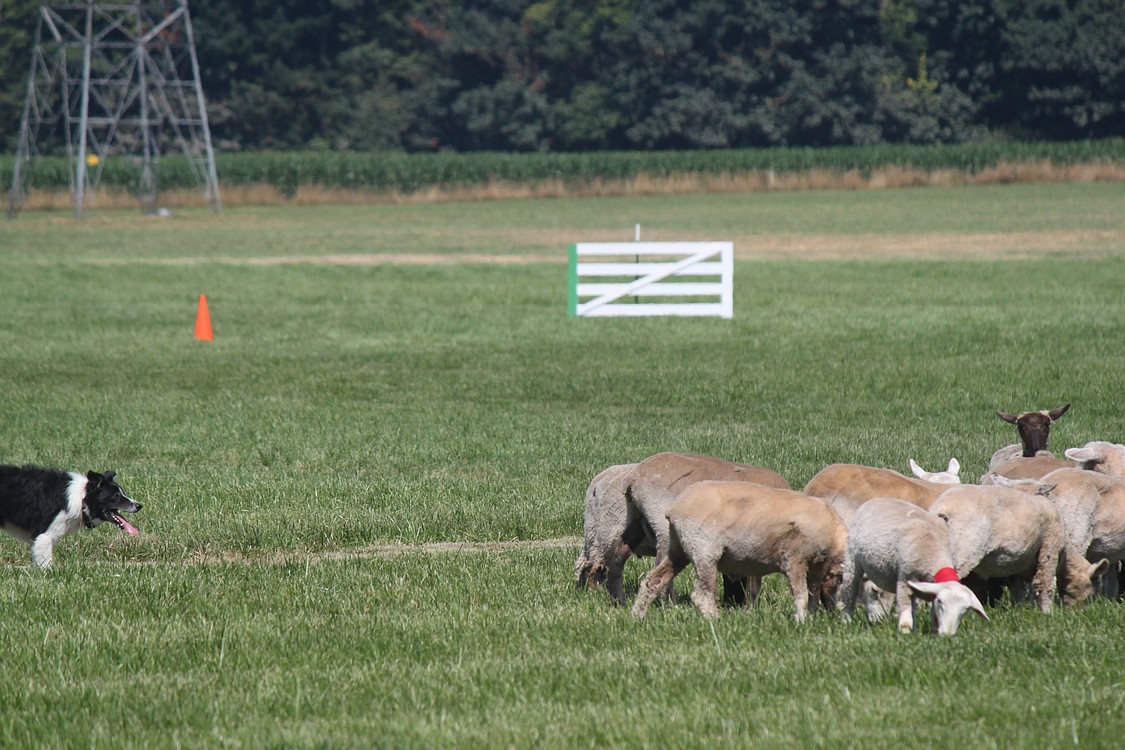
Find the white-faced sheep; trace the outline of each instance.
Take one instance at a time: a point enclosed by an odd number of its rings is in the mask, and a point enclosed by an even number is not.
[[[578,587],[592,587],[604,582],[611,591],[621,589],[621,580],[607,580],[608,566],[607,562],[615,552],[626,524],[626,507],[625,492],[631,471],[635,468],[637,464],[619,464],[607,468],[594,477],[586,491],[584,509],[583,549],[574,564]],[[642,546],[636,553],[650,556],[656,554],[654,545],[646,549]]]
[[[1099,486],[1100,480],[1109,478],[1076,468],[1058,469],[1039,480],[1031,479],[1012,480],[1001,476],[995,476],[995,485],[1017,489],[1043,497],[1055,507],[1063,523],[1065,541],[1061,554],[1060,571],[1056,581],[1064,605],[1078,604],[1090,595],[1098,577],[1109,569],[1109,560],[1089,554],[1094,538],[1096,523],[1102,503]]]
[[[931,472],[927,471],[917,464],[913,458],[909,458],[909,465],[914,475],[918,478],[925,481],[941,484],[960,484],[960,479],[959,475],[960,465],[959,461],[955,458],[951,458],[948,463],[946,470],[939,472]]]
[[[668,522],[665,514],[670,504],[683,490],[699,481],[715,480],[748,482],[776,488],[788,488],[788,483],[775,471],[754,465],[740,464],[713,457],[685,453],[665,452],[646,458],[632,471],[626,489],[626,523],[608,564],[608,581],[620,580],[625,563],[630,556],[650,545],[655,548],[656,564],[660,564],[667,555],[669,540]],[[730,587],[727,600],[741,604],[746,600],[741,582],[727,581]],[[611,595],[621,604],[625,603],[623,590],[610,590]]]
[[[922,508],[928,508],[937,497],[949,487],[948,483],[936,482],[912,478],[892,470],[853,464],[832,464],[821,470],[804,487],[803,494],[821,498],[841,515],[848,526],[860,506],[875,497],[892,497],[904,500]],[[947,477],[956,476],[950,473]],[[951,460],[950,467],[955,463]]]
[[[1041,484],[1036,486],[1034,494],[1007,487],[966,485],[949,488],[929,509],[947,521],[955,567],[962,578],[970,573],[983,580],[1012,577],[1029,580],[1042,612],[1050,613],[1059,575],[1065,580],[1064,599],[1066,603],[1078,603],[1092,592],[1091,578],[1098,572],[1087,564],[1079,550],[1067,549],[1067,535],[1063,520],[1054,505],[1044,496],[1055,487]]]
[[[1064,468],[1053,471],[1039,479],[1013,479],[999,475],[992,475],[992,485],[1017,489],[1046,498],[1057,509],[1065,528],[1067,544],[1084,551],[1090,544],[1099,503],[1099,492],[1092,473],[1076,468]]]
[[[1119,597],[1119,563],[1125,559],[1125,478],[1111,476],[1095,471],[1073,469],[1052,473],[1049,478],[1066,471],[1078,472],[1095,486],[1097,493],[1097,506],[1085,556],[1090,561],[1106,560],[1110,562],[1103,581],[1104,593],[1111,598]]]
[[[919,600],[932,601],[932,616],[935,632],[944,635],[954,635],[965,612],[974,611],[984,619],[988,618],[978,598],[970,589],[960,582],[956,571],[947,526],[941,518],[915,505],[896,498],[873,498],[859,509],[849,530],[840,596],[842,618],[849,622],[865,577],[881,589],[894,593],[899,613],[899,629],[903,632],[914,631]]]
[[[786,575],[792,590],[796,622],[802,622],[819,601],[831,604],[838,586],[848,532],[836,513],[821,501],[790,490],[741,482],[703,481],[686,488],[666,510],[670,541],[666,557],[643,578],[633,610],[634,616],[642,617],[653,600],[670,586],[675,576],[690,562],[695,567],[696,583],[690,598],[704,617],[717,616],[716,579],[719,571],[731,577],[762,576],[778,571]]]
[[[1090,559],[1107,558],[1114,561],[1125,560],[1125,478],[1114,477],[1094,472],[1087,472],[1098,488],[1099,502],[1087,555]]]

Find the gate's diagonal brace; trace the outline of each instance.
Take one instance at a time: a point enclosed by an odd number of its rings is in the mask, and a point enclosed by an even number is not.
[[[621,298],[629,296],[634,291],[655,282],[668,277],[717,253],[712,250],[706,250],[690,256],[646,276],[637,279],[620,290],[604,294],[580,305],[581,312],[585,313]]]

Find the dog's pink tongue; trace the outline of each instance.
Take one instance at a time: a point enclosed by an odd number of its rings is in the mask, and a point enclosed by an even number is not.
[[[123,530],[132,535],[139,535],[139,531],[125,520],[120,514],[114,514],[115,518],[120,524]]]

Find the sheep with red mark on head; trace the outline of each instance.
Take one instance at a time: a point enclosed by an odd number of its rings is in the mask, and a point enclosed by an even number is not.
[[[972,611],[985,620],[989,619],[976,595],[959,580],[947,527],[942,518],[913,504],[897,498],[874,498],[864,504],[857,512],[849,529],[840,593],[841,615],[845,622],[850,621],[865,577],[881,589],[894,593],[899,614],[898,629],[906,634],[915,630],[920,601],[930,601],[934,633],[950,636],[955,634],[965,613]]]

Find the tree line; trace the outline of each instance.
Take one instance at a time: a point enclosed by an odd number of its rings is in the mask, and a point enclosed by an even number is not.
[[[213,137],[220,150],[313,148],[347,151],[548,151],[659,150],[976,142],[988,140],[1070,140],[1125,135],[1125,0],[330,0],[191,1],[190,6]],[[14,151],[38,5],[38,0],[0,0],[0,132],[6,152]]]

